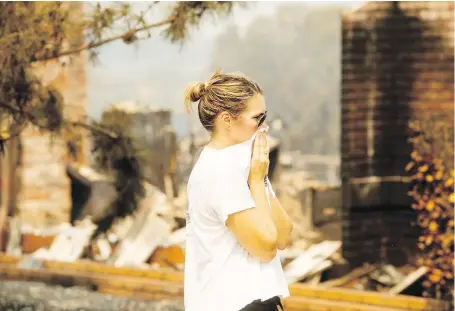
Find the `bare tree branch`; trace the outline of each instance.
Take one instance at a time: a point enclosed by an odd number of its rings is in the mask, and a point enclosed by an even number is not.
[[[38,62],[45,61],[58,58],[60,57],[78,53],[83,52],[81,51],[92,49],[114,41],[131,37],[140,32],[147,30],[164,26],[171,23],[176,19],[172,16],[164,20],[159,22],[153,23],[143,27],[130,30],[119,35],[115,36],[93,43],[87,44],[79,48],[66,51],[64,51],[56,55],[50,55],[38,58],[32,61],[33,63]]]
[[[95,126],[90,124],[79,121],[66,121],[65,119],[65,124],[77,127],[83,128],[90,131],[90,132],[94,132],[100,134],[108,136],[113,139],[118,139],[119,137],[117,134],[102,127]]]

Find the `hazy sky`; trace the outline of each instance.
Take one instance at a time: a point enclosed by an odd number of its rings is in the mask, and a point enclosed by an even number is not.
[[[188,82],[206,80],[214,69],[210,67],[213,41],[228,25],[235,24],[241,34],[253,20],[260,16],[274,14],[277,7],[286,2],[251,2],[247,8],[236,8],[231,16],[224,18],[206,18],[198,29],[193,29],[185,45],[172,44],[166,41],[159,35],[159,31],[154,32],[152,38],[139,42],[134,45],[126,45],[122,42],[115,42],[105,46],[100,51],[100,63],[88,66],[88,112],[91,117],[98,118],[106,106],[114,102],[125,100],[137,100],[156,107],[171,108],[177,116],[183,113],[183,93]],[[312,2],[300,2],[301,5],[312,6],[326,5],[332,2],[316,1]],[[347,9],[361,5],[362,2],[348,1],[342,1]]]

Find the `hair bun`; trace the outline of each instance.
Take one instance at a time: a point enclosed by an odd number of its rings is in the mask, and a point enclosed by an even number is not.
[[[190,95],[191,101],[196,102],[200,100],[202,96],[206,94],[207,89],[205,84],[203,83],[197,83],[193,85],[190,90]]]

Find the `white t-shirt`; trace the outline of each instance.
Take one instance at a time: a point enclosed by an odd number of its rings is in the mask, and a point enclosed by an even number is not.
[[[257,299],[266,300],[275,296],[288,297],[289,293],[288,287],[278,254],[271,262],[262,263],[247,252],[237,241],[235,237],[225,224],[229,215],[250,208],[255,208],[255,203],[251,195],[247,182],[250,164],[252,139],[243,143],[220,150],[204,147],[189,179],[187,191],[189,204],[187,214],[185,258],[184,297],[185,311],[238,311],[248,304]],[[275,195],[269,181],[268,195]]]

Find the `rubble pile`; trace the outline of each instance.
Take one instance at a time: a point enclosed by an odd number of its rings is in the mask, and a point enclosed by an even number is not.
[[[75,185],[79,182],[90,188],[85,202],[78,202],[80,219],[74,222],[46,228],[34,228],[21,223],[17,218],[10,218],[5,253],[0,253],[0,278],[7,281],[0,282],[0,303],[10,304],[8,309],[15,310],[14,304],[31,303],[31,310],[139,310],[183,310],[181,303],[183,296],[183,273],[185,258],[185,213],[187,201],[184,186],[178,193],[178,197],[169,196],[153,185],[146,183],[146,195],[133,215],[118,220],[107,233],[92,241],[91,236],[95,229],[93,221],[108,210],[112,192],[110,179],[85,167],[70,167],[69,171]],[[416,268],[412,266],[396,267],[388,264],[351,267],[341,255],[342,242],[338,234],[322,232],[320,224],[340,227],[339,188],[315,183],[295,183],[300,178],[291,178],[276,186],[277,193],[283,206],[293,219],[295,229],[292,235],[292,244],[286,249],[278,252],[291,293],[284,303],[288,310],[301,310],[301,306],[309,303],[316,308],[327,308],[350,307],[359,309],[364,302],[363,293],[375,297],[374,304],[382,306],[385,297],[402,294],[419,296],[419,281],[427,272],[425,268]],[[402,296],[392,303],[399,309],[409,310],[408,305],[427,304],[422,298]],[[446,310],[438,305],[432,310]],[[66,289],[55,285],[64,285],[72,289]],[[119,299],[113,296],[126,296]],[[64,300],[65,304],[55,303]],[[357,301],[350,301],[353,296]]]
[[[57,228],[50,228],[41,231],[24,226],[20,234],[22,238],[14,240],[16,245],[8,245],[12,255],[22,253],[15,267],[23,269],[36,269],[43,268],[43,262],[92,262],[119,268],[131,268],[148,270],[159,269],[167,269],[183,273],[185,254],[185,227],[172,226],[151,208],[138,209],[136,214],[120,221],[113,227],[110,233],[90,242],[90,236],[95,228],[89,218],[79,222],[74,226],[61,225]],[[294,240],[290,247],[278,252],[281,259],[288,284],[301,283],[328,288],[336,287],[363,290],[386,292],[397,294],[401,293],[422,277],[427,272],[422,269],[413,270],[412,266],[402,267],[400,270],[391,265],[368,265],[349,271],[345,270],[347,265],[341,255],[341,242],[325,240],[317,243],[307,239]]]

